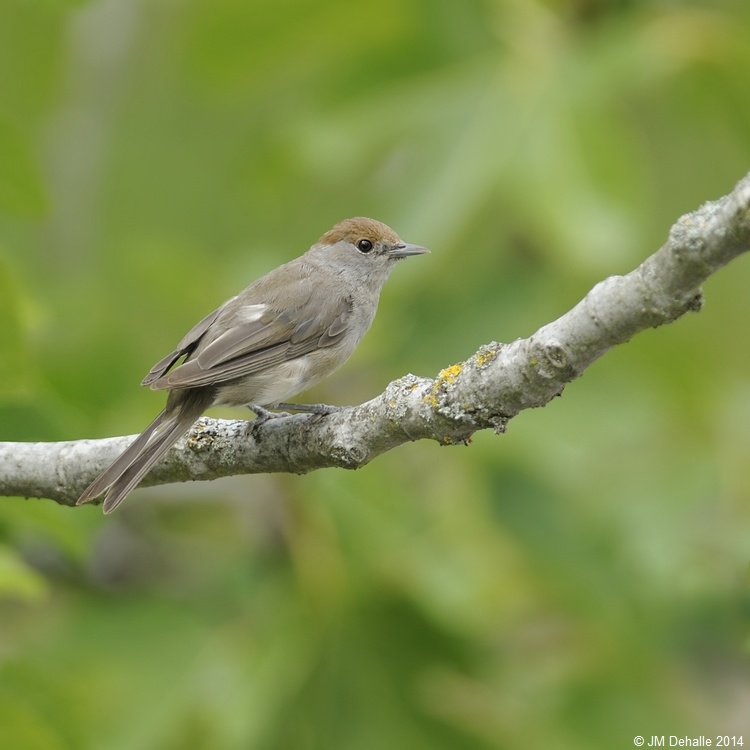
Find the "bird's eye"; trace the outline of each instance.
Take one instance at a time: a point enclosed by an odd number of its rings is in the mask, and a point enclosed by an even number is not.
[[[356,246],[361,252],[365,253],[369,253],[373,248],[373,244],[370,240],[366,239],[361,239],[357,242]]]

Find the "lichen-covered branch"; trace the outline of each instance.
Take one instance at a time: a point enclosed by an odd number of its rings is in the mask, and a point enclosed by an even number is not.
[[[671,322],[687,312],[701,309],[701,284],[713,273],[750,247],[750,174],[726,197],[706,204],[676,221],[664,246],[628,275],[611,277],[596,285],[572,310],[529,337],[509,344],[489,343],[465,361],[443,369],[434,380],[409,375],[390,384],[384,393],[365,404],[345,409],[318,420],[305,414],[271,420],[255,431],[248,430],[248,422],[202,418],[143,482],[144,486],[191,480],[207,480],[229,475],[266,472],[304,473],[322,467],[356,468],[400,444],[426,438],[444,444],[465,443],[476,430],[491,428],[502,433],[508,420],[523,410],[545,405],[605,352],[645,329]],[[0,496],[46,497],[71,506],[88,483],[125,448],[134,436],[55,443],[0,443]]]

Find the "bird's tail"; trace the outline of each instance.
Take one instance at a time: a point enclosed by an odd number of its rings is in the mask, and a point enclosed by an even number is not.
[[[77,501],[77,505],[91,501],[106,492],[103,508],[104,513],[111,513],[139,483],[151,469],[188,430],[210,404],[211,399],[201,388],[194,391],[182,391],[178,403],[171,405],[172,397],[167,406],[113,463],[87,487]],[[177,393],[171,392],[170,398]]]

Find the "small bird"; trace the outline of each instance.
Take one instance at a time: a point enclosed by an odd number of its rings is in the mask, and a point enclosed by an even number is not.
[[[258,424],[273,416],[268,409],[285,409],[325,415],[336,409],[325,405],[287,404],[285,400],[308,389],[332,373],[348,359],[372,324],[377,308],[380,292],[397,260],[429,252],[425,247],[404,243],[391,228],[376,220],[359,217],[344,220],[325,233],[306,253],[266,274],[199,322],[182,339],[175,350],[155,364],[141,384],[155,390],[168,390],[166,407],[130,445],[82,494],[76,504],[88,502],[107,492],[103,506],[104,513],[111,513],[206,410],[213,406],[248,406],[255,413]]]

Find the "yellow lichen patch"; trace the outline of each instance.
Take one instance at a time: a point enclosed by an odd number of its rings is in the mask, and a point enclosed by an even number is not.
[[[491,361],[495,359],[497,355],[497,351],[490,351],[486,350],[484,351],[480,351],[476,353],[474,358],[479,368],[483,367]]]
[[[461,362],[450,366],[440,371],[432,386],[430,393],[423,397],[423,402],[427,404],[432,408],[437,408],[439,403],[437,397],[438,391],[446,385],[449,385],[454,383],[462,371],[465,363]]]
[[[449,366],[449,367],[440,371],[437,382],[444,381],[451,385],[456,380],[462,371],[464,366],[463,362]]]
[[[433,390],[427,395],[423,396],[423,402],[429,405],[431,408],[436,409],[438,405],[437,398],[435,394],[434,385]]]

